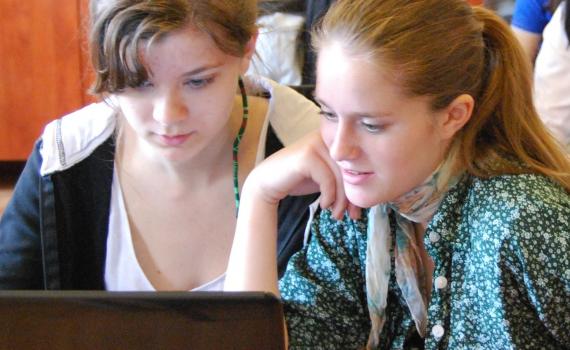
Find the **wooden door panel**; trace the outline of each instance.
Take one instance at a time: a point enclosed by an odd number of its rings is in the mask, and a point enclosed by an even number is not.
[[[0,160],[25,160],[46,123],[51,120],[80,107],[85,103],[84,98],[85,76],[82,72],[84,68],[81,46],[82,31],[80,29],[80,0],[0,0]]]

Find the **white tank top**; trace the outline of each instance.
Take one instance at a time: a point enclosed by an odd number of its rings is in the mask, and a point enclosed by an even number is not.
[[[122,193],[118,176],[114,172],[112,183],[109,223],[107,242],[107,251],[105,263],[105,288],[109,291],[157,291],[146,276],[139,263],[134,251],[130,227],[125,207]],[[225,279],[225,273],[212,280],[191,290],[193,291],[222,291]]]

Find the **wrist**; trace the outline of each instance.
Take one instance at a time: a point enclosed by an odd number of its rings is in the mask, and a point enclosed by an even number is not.
[[[264,183],[263,179],[264,174],[253,171],[247,178],[243,186],[242,191],[242,198],[248,198],[248,200],[273,206],[277,206],[280,200],[284,198],[287,194],[285,193],[283,194],[278,191],[276,191],[269,186]]]

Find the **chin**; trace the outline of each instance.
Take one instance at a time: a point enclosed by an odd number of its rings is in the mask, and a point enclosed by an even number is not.
[[[362,191],[352,191],[345,188],[347,198],[351,203],[361,208],[369,208],[383,202],[383,201],[376,197],[373,193]]]
[[[161,159],[170,163],[175,164],[179,164],[187,162],[192,156],[191,152],[182,148],[170,148],[156,147],[154,154],[157,159]]]

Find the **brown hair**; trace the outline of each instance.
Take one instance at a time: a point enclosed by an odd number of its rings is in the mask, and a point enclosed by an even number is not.
[[[472,7],[464,0],[339,0],[329,11],[313,35],[313,45],[317,49],[331,42],[339,43],[348,54],[377,61],[389,66],[408,96],[432,96],[432,110],[443,109],[461,94],[470,94],[476,101],[474,111],[468,123],[457,133],[449,150],[449,157],[455,157],[455,168],[479,177],[530,172],[548,175],[570,192],[570,160],[568,155],[547,131],[537,114],[532,102],[531,69],[517,41],[506,23],[491,11],[481,7]]]
[[[91,25],[90,40],[91,60],[97,77],[90,91],[96,94],[101,94],[118,92],[127,87],[137,86],[148,78],[148,73],[140,59],[140,49],[142,45],[150,46],[154,41],[159,40],[167,34],[191,24],[211,37],[219,48],[226,53],[235,56],[243,56],[247,43],[256,31],[257,1],[253,0],[91,0]]]

